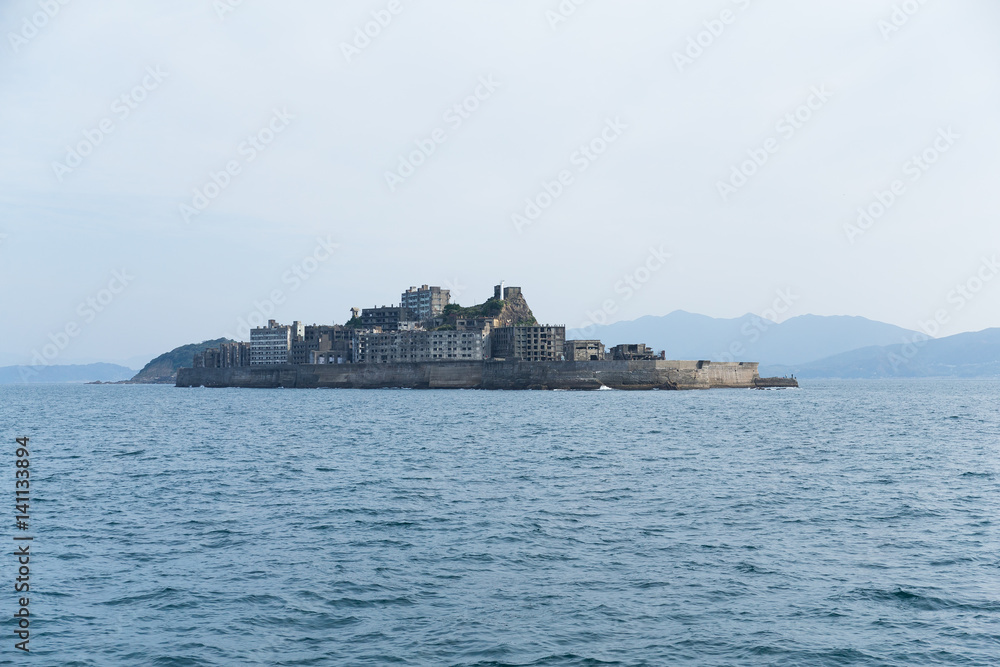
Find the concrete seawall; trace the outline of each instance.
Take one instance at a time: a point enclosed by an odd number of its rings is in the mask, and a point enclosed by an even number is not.
[[[292,365],[225,368],[185,368],[179,370],[176,387],[312,388],[400,388],[431,389],[435,388],[538,390],[565,389],[592,390],[603,388],[647,390],[666,389],[755,388],[760,382],[757,362],[717,363],[705,361],[656,361],[539,362],[502,361],[494,362],[449,362],[393,364]]]

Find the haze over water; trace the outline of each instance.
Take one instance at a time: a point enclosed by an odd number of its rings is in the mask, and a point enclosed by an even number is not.
[[[27,434],[33,446],[32,660],[35,664],[276,665],[356,664],[557,665],[769,664],[790,665],[991,665],[1000,657],[1000,423],[997,381],[816,382],[800,390],[679,392],[544,392],[177,389],[157,386],[0,386],[0,423],[9,440]]]

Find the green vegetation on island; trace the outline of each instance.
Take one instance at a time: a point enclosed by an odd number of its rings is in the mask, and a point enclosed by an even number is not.
[[[227,338],[221,338],[198,343],[185,345],[174,349],[151,360],[141,371],[131,378],[130,382],[155,384],[166,383],[173,384],[176,380],[178,369],[192,366],[192,360],[195,354],[204,352],[207,348],[216,348],[225,343],[235,342]]]
[[[504,309],[506,302],[495,298],[491,298],[484,303],[468,307],[464,307],[456,303],[446,305],[443,311],[443,315],[446,319],[457,318],[467,319],[482,318],[491,318],[498,317]]]

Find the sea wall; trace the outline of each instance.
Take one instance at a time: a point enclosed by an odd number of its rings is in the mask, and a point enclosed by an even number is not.
[[[513,361],[501,363],[489,363],[485,365],[483,382],[484,388],[501,389],[597,389],[603,387],[618,389],[679,389],[744,388],[754,387],[758,363],[714,363],[702,361],[632,361],[568,362],[553,362],[537,363]]]
[[[313,388],[461,388],[522,390],[529,389],[653,389],[753,388],[759,379],[757,362],[715,363],[704,361],[656,361],[545,362],[441,362],[398,364],[288,365],[261,367],[213,368],[186,368],[179,371],[176,385],[180,387]]]
[[[233,387],[262,388],[426,388],[478,388],[482,385],[483,362],[451,362],[447,363],[293,365],[225,368],[183,368],[178,371],[177,386]]]

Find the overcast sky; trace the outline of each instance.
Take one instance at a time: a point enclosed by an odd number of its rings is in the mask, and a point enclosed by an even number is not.
[[[521,287],[540,321],[573,326],[686,310],[724,318],[763,312],[780,299],[782,314],[859,315],[911,328],[938,316],[941,335],[1000,326],[1000,284],[992,260],[1000,250],[998,211],[1000,5],[991,0],[665,1],[642,0],[358,1],[174,0],[164,3],[5,0],[1,5],[0,242],[0,364],[30,363],[48,345],[48,362],[129,361],[133,367],[176,345],[235,334],[269,313],[281,321],[344,322],[351,307],[391,304],[409,285],[442,284],[465,305],[486,299],[500,280]]]

